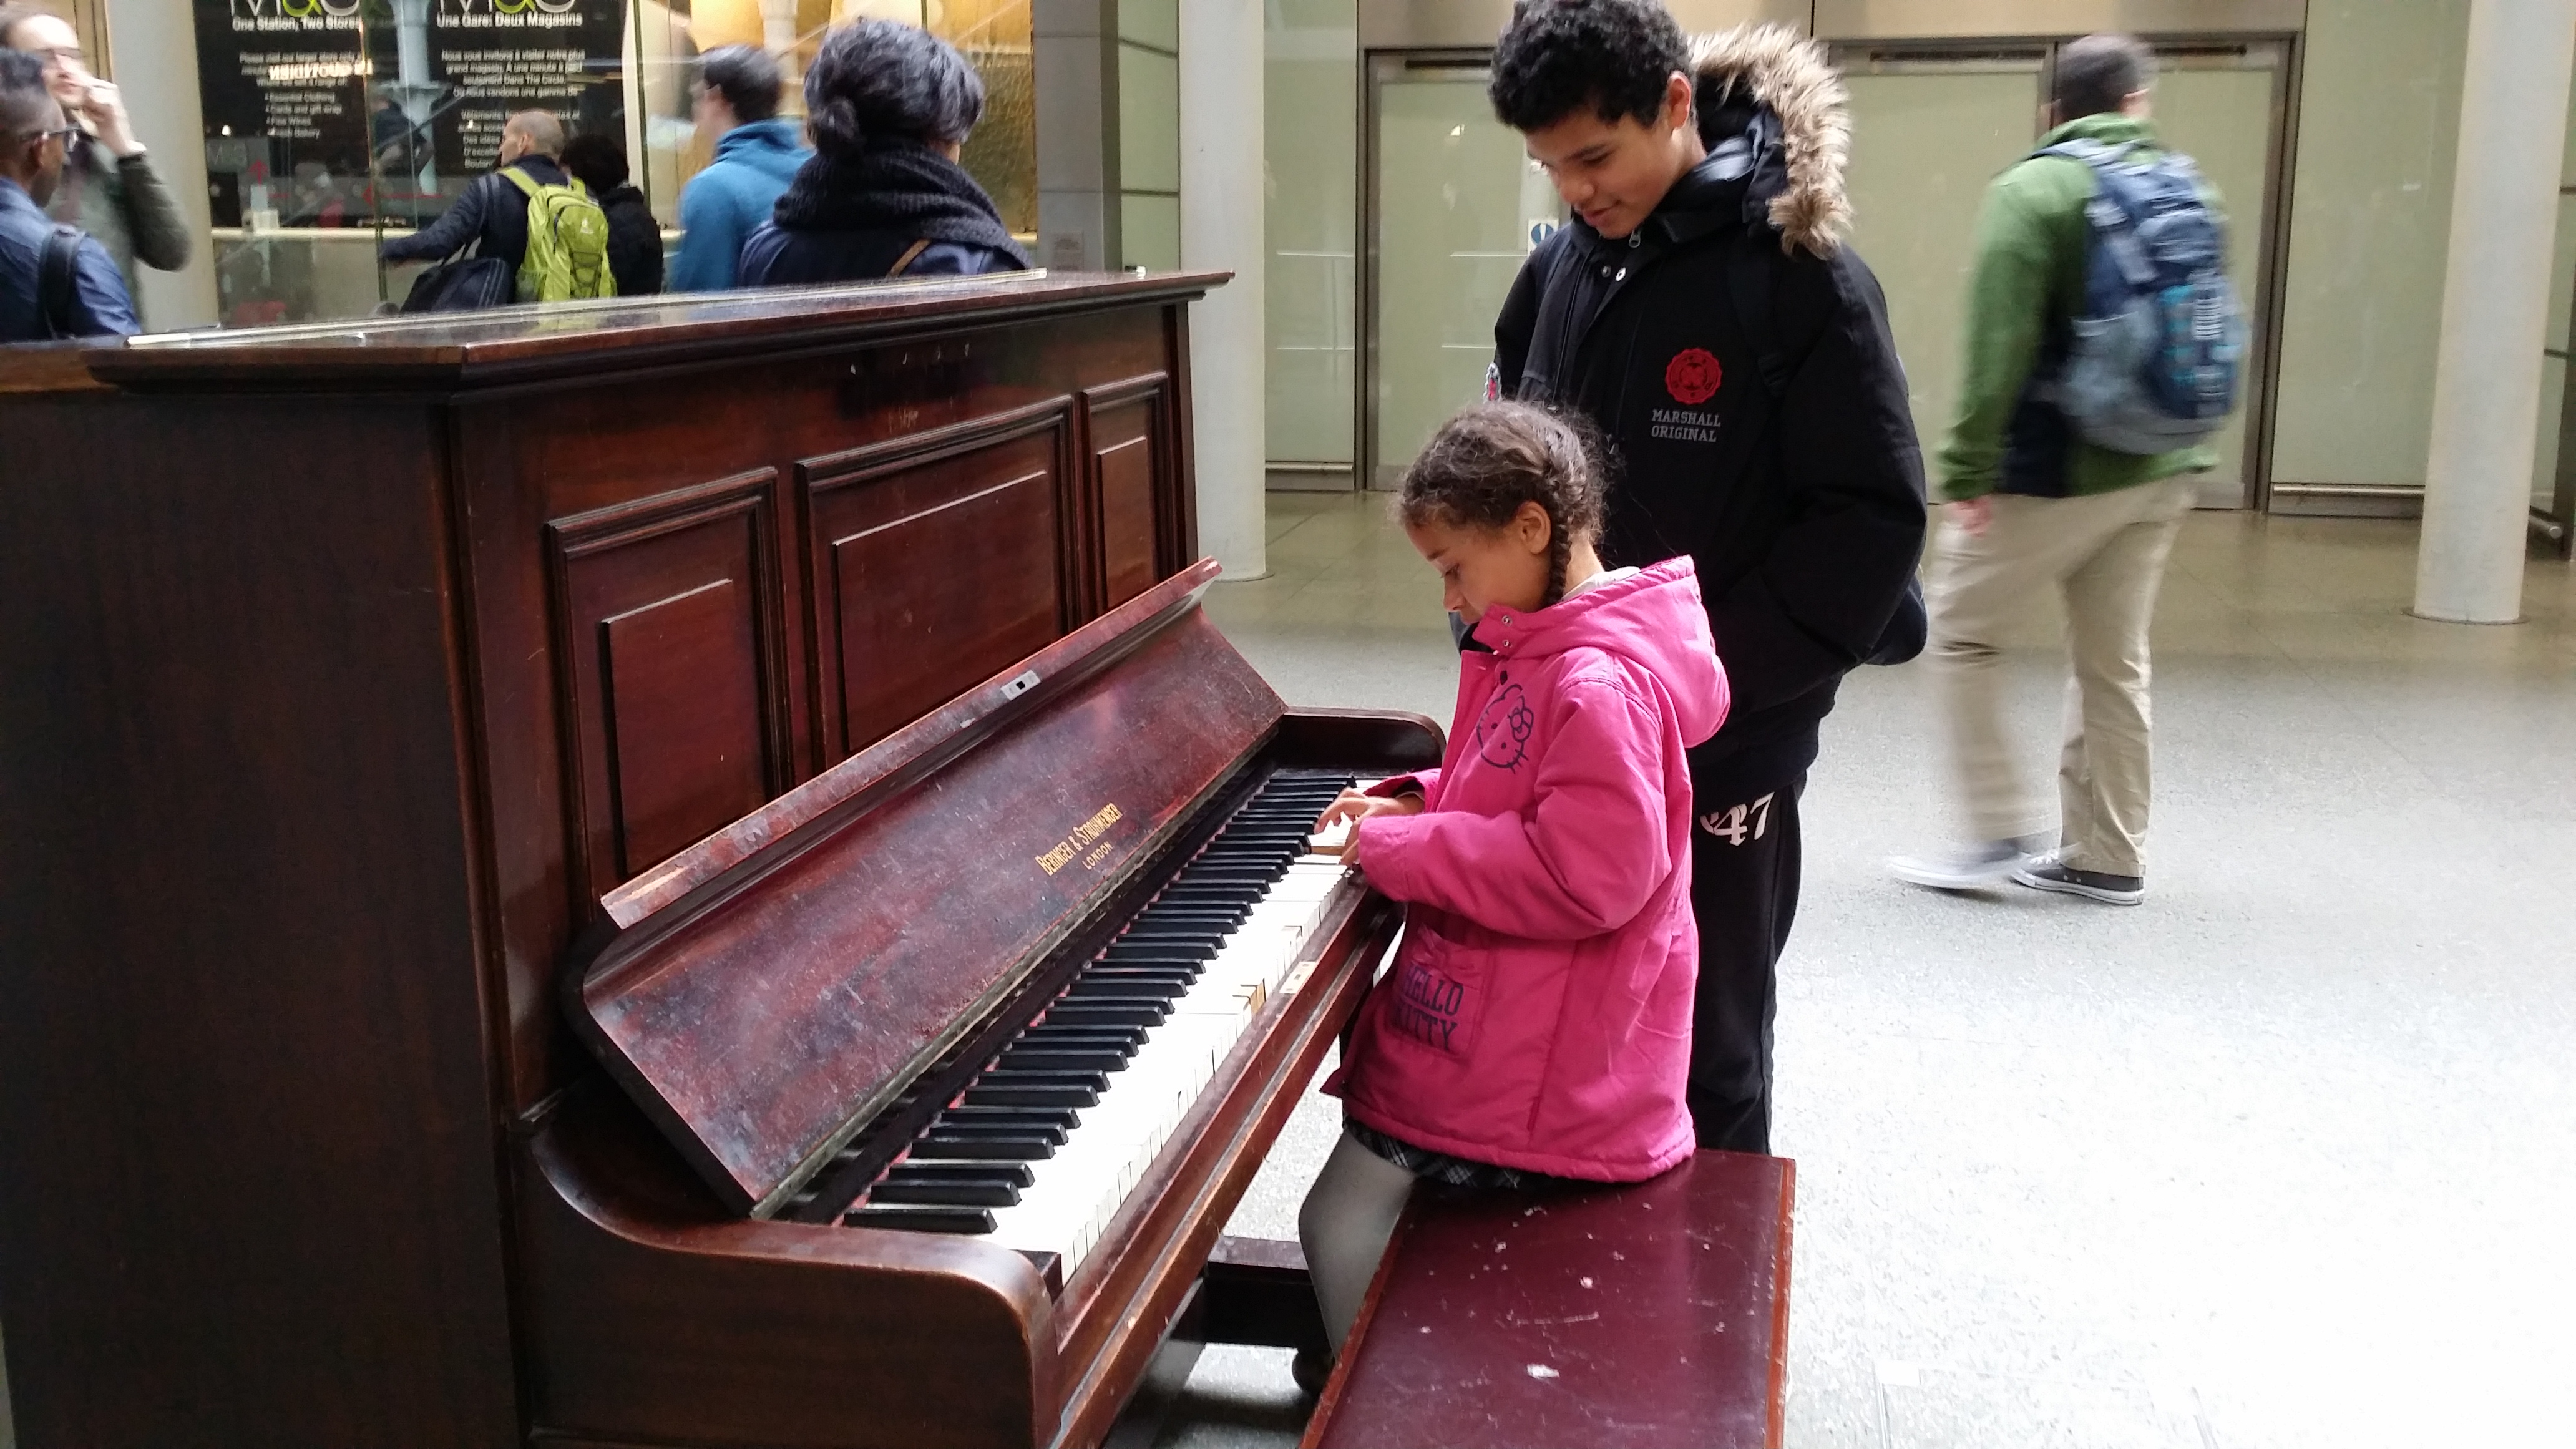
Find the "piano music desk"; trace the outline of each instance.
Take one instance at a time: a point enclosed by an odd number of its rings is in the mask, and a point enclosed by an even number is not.
[[[1794,1164],[1786,1159],[1708,1151],[1648,1183],[1546,1194],[1470,1194],[1420,1187],[1392,1239],[1346,1350],[1313,1416],[1301,1449],[1567,1449],[1775,1449],[1781,1444]]]

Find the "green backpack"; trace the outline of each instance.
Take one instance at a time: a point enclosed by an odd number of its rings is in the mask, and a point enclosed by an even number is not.
[[[608,263],[608,222],[603,210],[577,178],[564,185],[544,185],[515,166],[500,172],[528,197],[528,245],[517,279],[517,299],[523,303],[616,296],[615,282]]]

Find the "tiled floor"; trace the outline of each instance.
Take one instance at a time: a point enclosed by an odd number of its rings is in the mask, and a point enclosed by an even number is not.
[[[1880,859],[1945,831],[1932,722],[1919,669],[1866,670],[1849,682],[1806,797],[1806,899],[1781,981],[1776,1149],[1800,1162],[1789,1442],[1803,1449],[2064,1446],[2170,1449],[2576,1445],[2576,686],[2576,573],[2533,560],[2524,626],[2480,629],[2410,619],[2411,524],[2197,515],[2186,528],[2159,610],[2158,789],[2149,903],[2127,912],[2019,891],[1945,898],[1891,883]],[[1290,700],[1447,713],[1455,674],[1433,582],[1371,498],[1273,496],[1269,578],[1215,589],[1211,612]],[[1287,1446],[1298,1419],[1282,1356],[1245,1350],[1206,1356],[1172,1446]],[[1237,1218],[1236,1230],[1284,1236],[1335,1121],[1318,1101],[1303,1109]],[[2053,760],[2056,664],[2044,646],[2017,661],[2033,767]]]

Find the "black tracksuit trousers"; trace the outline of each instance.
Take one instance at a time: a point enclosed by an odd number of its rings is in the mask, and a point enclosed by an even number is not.
[[[1803,773],[1787,784],[1737,800],[1694,800],[1692,901],[1699,937],[1699,964],[1687,1098],[1700,1147],[1755,1153],[1768,1153],[1776,964],[1793,926],[1800,884],[1801,850],[1798,801],[1806,780]]]

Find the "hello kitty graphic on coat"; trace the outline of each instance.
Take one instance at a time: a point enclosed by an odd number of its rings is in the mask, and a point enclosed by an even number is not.
[[[1410,907],[1399,957],[1362,1006],[1342,1069],[1327,1084],[1359,1123],[1417,1145],[1473,1160],[1574,1178],[1627,1182],[1659,1174],[1695,1150],[1684,1098],[1697,946],[1689,893],[1691,795],[1684,752],[1722,724],[1730,698],[1690,559],[1678,557],[1535,611],[1489,610],[1473,633],[1492,653],[1464,653],[1455,721],[1441,768],[1377,787],[1379,794],[1420,789],[1424,812],[1369,820],[1356,862],[1375,888]]]

